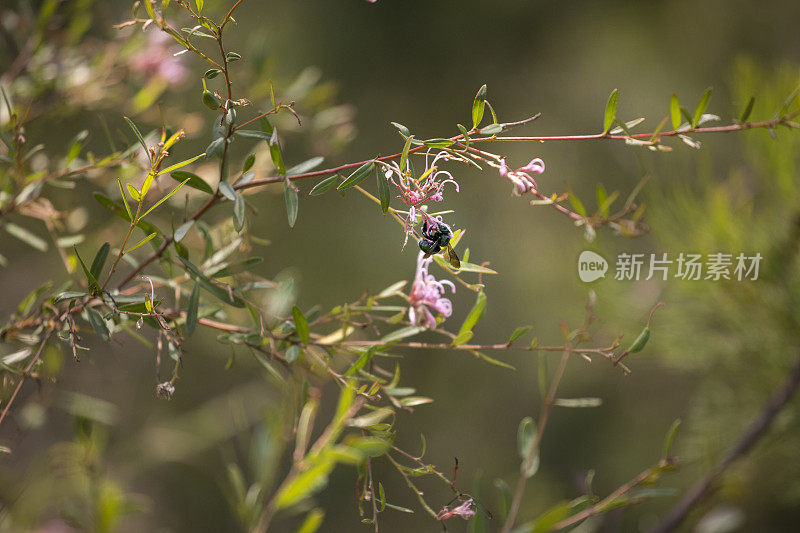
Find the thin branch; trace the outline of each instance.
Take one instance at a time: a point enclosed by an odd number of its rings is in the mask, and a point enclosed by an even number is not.
[[[650,533],[666,533],[676,529],[696,505],[716,490],[715,484],[725,471],[734,462],[746,454],[766,433],[775,417],[786,405],[800,386],[800,355],[789,376],[781,387],[776,391],[759,416],[735,445],[728,452],[716,467],[704,478],[696,483],[684,496],[667,514],[661,522]]]
[[[31,361],[26,368],[19,381],[14,391],[5,406],[0,417],[0,425],[1,425],[15,399],[31,370],[39,359],[44,348],[53,330],[52,329],[48,329],[36,353]]]

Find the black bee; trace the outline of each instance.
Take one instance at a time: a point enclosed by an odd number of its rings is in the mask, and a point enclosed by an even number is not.
[[[419,242],[420,249],[425,253],[425,257],[441,252],[453,268],[460,269],[460,260],[450,244],[453,234],[449,226],[441,222],[429,221],[427,218],[423,220],[422,231],[422,236]]]

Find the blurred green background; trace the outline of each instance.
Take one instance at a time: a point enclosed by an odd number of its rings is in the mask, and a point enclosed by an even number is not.
[[[664,434],[675,418],[684,419],[675,451],[685,462],[664,484],[683,491],[728,449],[781,382],[797,351],[800,289],[792,226],[798,216],[797,173],[798,135],[782,129],[773,141],[765,130],[700,137],[700,152],[672,140],[672,153],[657,153],[611,141],[500,145],[513,168],[541,156],[548,168],[537,180],[544,193],[572,190],[592,210],[597,183],[626,196],[644,177],[649,235],[628,240],[603,228],[593,244],[561,214],[510,195],[508,183],[489,170],[456,169],[462,193],[446,196],[452,224],[466,229],[473,262],[488,260],[501,275],[484,279],[489,305],[474,340],[503,343],[516,326],[530,324],[542,344],[560,344],[559,320],[579,324],[589,289],[576,275],[577,254],[591,248],[612,261],[618,252],[761,252],[763,277],[755,282],[598,281],[596,345],[606,345],[619,334],[634,339],[657,300],[667,304],[655,317],[651,345],[628,361],[634,373],[626,377],[604,361],[571,361],[559,397],[602,397],[603,405],[592,409],[555,409],[542,445],[540,471],[530,482],[520,515],[531,518],[557,501],[580,495],[586,470],[596,469],[595,490],[605,495],[658,459]],[[227,38],[248,77],[233,88],[238,96],[265,103],[269,78],[281,100],[297,99],[299,113],[309,118],[297,132],[286,120],[285,155],[291,166],[321,152],[328,166],[398,152],[403,143],[389,121],[402,122],[421,138],[456,135],[455,123],[467,124],[474,92],[484,83],[501,121],[514,121],[541,111],[543,116],[518,134],[597,133],[609,92],[620,89],[620,119],[648,118],[639,130],[652,131],[666,114],[672,92],[691,110],[707,86],[715,87],[709,110],[730,123],[755,94],[754,120],[769,118],[798,83],[800,6],[795,2],[585,2],[380,0],[375,4],[357,0],[291,2],[245,1]],[[246,456],[252,440],[265,439],[258,420],[284,412],[279,392],[254,375],[258,367],[242,350],[231,370],[224,370],[231,348],[214,343],[215,332],[202,331],[189,342],[174,400],[156,399],[153,354],[131,340],[107,345],[93,341],[79,365],[65,352],[57,384],[28,385],[0,435],[15,453],[0,460],[0,507],[24,527],[35,528],[58,516],[61,498],[50,475],[67,452],[53,445],[74,438],[73,419],[64,413],[89,408],[65,394],[68,390],[111,403],[102,470],[144,509],[123,519],[120,531],[223,531],[238,527],[226,500],[225,461]],[[492,480],[501,477],[513,486],[517,475],[516,430],[522,416],[538,416],[537,356],[528,352],[491,353],[518,368],[513,372],[453,351],[408,351],[402,362],[403,382],[437,400],[398,420],[398,446],[416,450],[421,432],[427,439],[427,459],[449,472],[454,455],[460,460],[459,485],[465,491],[482,478],[482,500],[490,510],[497,506]],[[258,209],[249,230],[272,243],[253,252],[264,257],[263,276],[292,275],[298,282],[298,305],[332,307],[414,275],[415,247],[401,251],[402,232],[369,202],[353,194],[305,198],[314,182],[302,182],[299,219],[294,229],[287,228],[281,188],[267,188],[248,198]],[[129,14],[129,2],[64,2],[53,26],[82,17],[88,30],[47,42],[58,65],[58,77],[20,90],[39,94],[40,109],[28,125],[28,138],[65,151],[78,131],[90,129],[88,147],[100,154],[107,150],[97,115],[122,129],[122,112],[153,128],[160,122],[155,108],[142,112],[130,98],[143,85],[134,77],[109,75],[142,39],[140,30],[110,28]],[[692,525],[711,512],[740,519],[735,531],[794,531],[800,514],[800,440],[796,399],[779,419],[773,432],[725,478],[720,493],[692,514]],[[49,277],[57,283],[67,279],[56,253],[39,254],[3,233],[0,250],[9,260],[0,277],[0,315],[9,316],[23,297]],[[210,116],[201,105],[199,78],[205,67],[187,58],[192,74],[159,97],[170,121],[187,114],[193,125],[178,157],[202,151],[210,139]],[[322,531],[364,531],[354,503],[354,469],[339,466],[318,501],[328,514]],[[53,200],[57,206],[86,205],[91,242],[116,239],[125,229],[91,200],[91,191],[111,187],[110,175],[97,175]],[[597,531],[646,531],[678,497],[670,496],[610,515],[593,524]],[[382,513],[382,531],[438,531],[425,514]],[[376,466],[391,502],[416,509],[415,500],[395,471]],[[474,295],[459,289],[450,321],[456,328],[472,305]],[[40,2],[12,2],[0,10],[10,31],[13,12],[38,11]],[[448,488],[422,479],[429,501],[442,506],[450,499]],[[81,56],[100,77],[68,82]],[[264,144],[257,151],[259,176],[272,175]],[[326,128],[319,112],[335,104],[337,127]],[[8,69],[14,54],[4,42],[0,66]],[[292,518],[275,523],[277,531],[291,530]],[[296,95],[317,76],[322,79],[302,97]],[[462,531],[467,525],[450,521],[447,530]],[[324,390],[327,400],[338,394],[330,383]],[[206,7],[221,13],[227,4]]]

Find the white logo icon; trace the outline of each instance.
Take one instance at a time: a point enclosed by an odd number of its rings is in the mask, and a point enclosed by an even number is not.
[[[608,263],[603,257],[596,253],[591,251],[584,251],[579,255],[578,266],[578,275],[582,282],[592,282],[600,278],[604,278],[608,268]]]

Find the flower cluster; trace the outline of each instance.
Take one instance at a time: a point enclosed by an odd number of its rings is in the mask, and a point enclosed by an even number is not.
[[[387,178],[400,192],[398,196],[408,207],[408,213],[405,223],[406,243],[409,234],[413,233],[413,227],[416,222],[417,212],[422,205],[429,201],[442,202],[444,184],[452,183],[458,193],[460,187],[450,172],[438,169],[437,162],[441,160],[446,161],[451,157],[445,152],[439,152],[430,161],[430,150],[425,157],[425,171],[416,179],[411,174],[410,163],[406,164],[405,170],[400,168],[399,163],[393,162],[385,165],[386,169],[385,173]]]
[[[169,83],[178,84],[187,78],[189,71],[180,58],[175,55],[169,45],[173,40],[166,34],[156,29],[149,32],[147,45],[130,58],[129,63],[130,68],[140,72],[148,78],[157,76]]]
[[[475,503],[474,499],[470,497],[458,506],[452,508],[444,507],[436,516],[437,520],[443,521],[453,517],[454,516],[459,516],[465,520],[468,520],[476,514]]]
[[[428,268],[433,259],[432,255],[426,258],[424,252],[419,252],[417,260],[417,268],[415,278],[409,296],[409,320],[414,324],[429,328],[435,328],[437,323],[431,309],[436,311],[446,318],[452,314],[452,302],[448,299],[443,297],[445,293],[445,286],[449,286],[453,294],[456,288],[453,283],[447,280],[438,281],[428,272]]]
[[[538,187],[535,181],[529,173],[542,174],[545,169],[545,165],[542,159],[538,158],[533,159],[526,165],[515,170],[511,170],[507,167],[504,157],[500,162],[499,172],[501,176],[506,178],[514,184],[514,193],[520,195],[532,190],[537,191]]]

